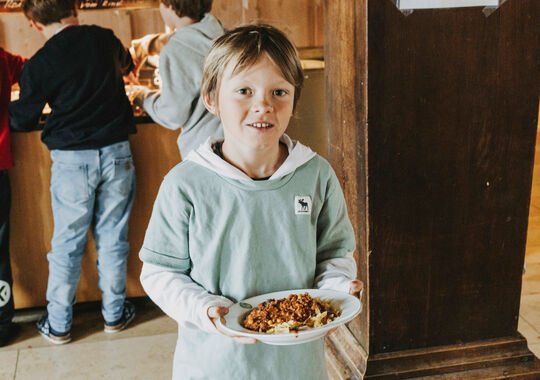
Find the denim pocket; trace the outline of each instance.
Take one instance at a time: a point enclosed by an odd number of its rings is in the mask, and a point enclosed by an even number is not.
[[[127,157],[125,158],[118,158],[114,159],[114,171],[113,175],[114,181],[117,184],[116,189],[121,193],[127,195],[132,191],[134,175],[135,175],[133,161],[132,157]]]
[[[80,164],[74,165],[57,162],[53,162],[51,173],[51,192],[60,199],[74,203],[88,201],[90,197],[88,181],[88,166],[84,164]]]

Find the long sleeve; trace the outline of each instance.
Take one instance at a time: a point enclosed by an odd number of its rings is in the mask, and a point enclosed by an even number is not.
[[[164,46],[167,44],[174,32],[164,33],[150,34],[138,39],[133,40],[131,44],[130,51],[134,60],[137,62],[141,62],[149,56],[152,55],[159,55]]]
[[[333,170],[329,180],[328,189],[324,205],[318,220],[318,227],[316,276],[314,282],[314,286],[318,288],[332,289],[345,292],[349,291],[350,282],[356,278],[357,267],[353,255],[355,248],[355,244],[354,231],[348,217],[345,200],[343,193]]]
[[[202,63],[200,57],[189,49],[171,40],[168,45],[164,48],[160,56],[159,70],[161,78],[161,90],[152,90],[146,89],[140,92],[134,100],[134,104],[143,108],[154,121],[163,126],[170,129],[178,129],[183,127],[193,115],[193,108],[200,96],[200,83],[202,75]]]
[[[25,132],[39,129],[39,120],[46,102],[46,95],[42,92],[41,81],[43,76],[46,75],[47,69],[40,69],[34,68],[33,62],[29,61],[24,66],[19,80],[20,92],[20,97],[18,100],[11,102],[9,111],[10,125],[10,130],[18,132]]]
[[[141,282],[145,290],[153,301],[181,326],[188,327],[196,327],[209,332],[215,332],[215,327],[207,316],[207,309],[212,306],[229,306],[233,303],[225,297],[210,294],[207,290],[193,281],[189,274],[191,269],[189,247],[188,228],[192,206],[189,201],[171,180],[171,176],[166,176],[156,199],[141,251],[139,255],[144,264],[141,276]]]
[[[116,45],[116,48],[119,54],[118,61],[120,65],[120,71],[124,76],[129,74],[133,70],[135,66],[130,53],[128,49],[123,46],[120,40],[113,35],[113,40]]]
[[[154,302],[168,315],[176,321],[182,327],[186,327],[191,328],[195,327],[211,333],[217,333],[216,328],[207,316],[207,311],[209,307],[216,306],[224,306],[228,307],[233,304],[230,300],[224,297],[210,294],[203,288],[192,280],[190,276],[182,271],[150,264],[144,263],[142,269],[140,280],[145,291]]]
[[[23,68],[23,66],[26,61],[26,59],[20,56],[11,54],[5,51],[5,55],[7,60],[9,73],[8,74],[11,86],[12,85],[18,82]]]

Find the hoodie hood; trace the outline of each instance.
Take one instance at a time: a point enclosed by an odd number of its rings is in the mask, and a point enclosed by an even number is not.
[[[210,137],[197,149],[189,153],[185,160],[193,162],[213,171],[222,176],[232,179],[254,181],[242,171],[225,161],[212,150],[212,145],[216,142],[224,140]],[[281,178],[292,172],[313,158],[317,154],[308,147],[298,142],[293,140],[285,134],[279,140],[287,146],[289,155],[283,163],[273,175],[268,180],[275,180]]]
[[[199,33],[207,39],[212,40],[216,39],[223,34],[226,30],[219,20],[211,14],[207,13],[200,21],[182,28],[177,29],[176,33],[179,37],[183,33]]]

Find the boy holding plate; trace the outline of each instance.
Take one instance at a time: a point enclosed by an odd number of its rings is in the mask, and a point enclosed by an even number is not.
[[[165,177],[156,200],[140,256],[144,263],[140,279],[147,293],[180,327],[173,368],[173,379],[257,379],[278,378],[327,379],[323,339],[299,345],[272,346],[259,343],[251,346],[237,343],[257,343],[253,338],[232,336],[216,325],[216,321],[227,313],[233,303],[256,295],[277,291],[307,288],[323,288],[358,294],[363,286],[356,278],[356,264],[353,258],[355,246],[354,233],[347,214],[344,197],[336,176],[328,162],[300,143],[293,141],[284,133],[297,103],[304,78],[296,49],[283,33],[269,25],[239,27],[217,39],[205,61],[201,93],[208,110],[220,118],[224,128],[224,139],[211,138],[191,153]]]

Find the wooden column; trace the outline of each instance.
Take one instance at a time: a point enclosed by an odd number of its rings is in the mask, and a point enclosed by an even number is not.
[[[487,17],[480,7],[415,11],[407,16],[401,13],[391,0],[325,0],[325,55],[327,75],[327,122],[329,129],[329,156],[343,184],[357,235],[360,278],[367,282],[367,305],[362,316],[346,329],[369,355],[338,355],[334,378],[355,378],[354,371],[366,369],[365,378],[405,378],[440,375],[455,378],[481,378],[515,376],[532,379],[540,377],[540,366],[517,331],[518,315],[537,122],[540,76],[540,3],[536,0],[509,0]]]
[[[369,310],[367,306],[368,300],[368,235],[367,139],[367,0],[354,1],[348,0],[325,0],[325,43],[324,47],[326,88],[326,123],[328,130],[328,151],[326,155],[330,161],[342,185],[347,202],[348,212],[356,231],[357,247],[356,255],[359,277],[366,286],[362,299],[364,308],[359,317],[327,338],[327,363],[331,379],[360,379],[365,371],[369,338],[368,333]]]

